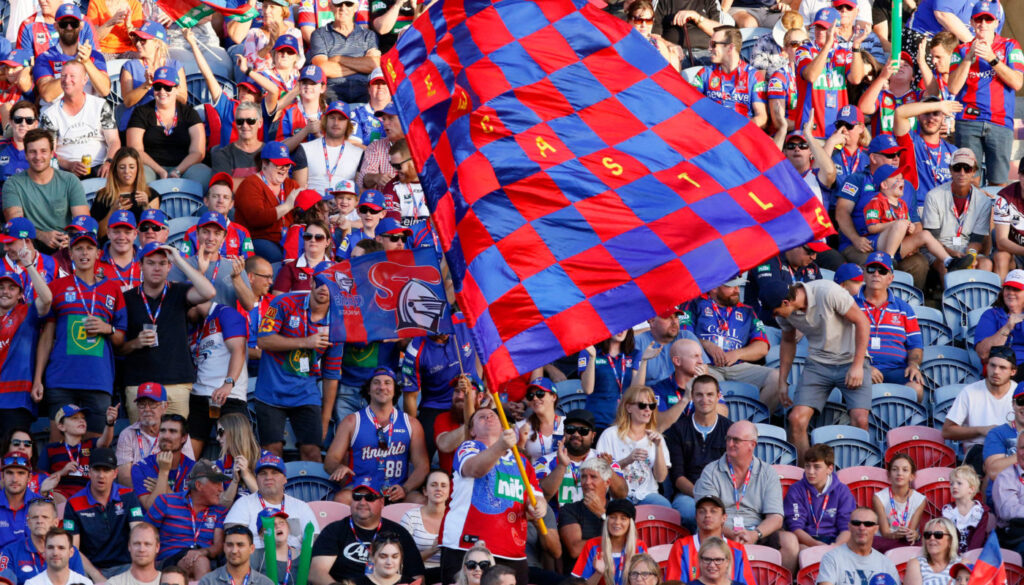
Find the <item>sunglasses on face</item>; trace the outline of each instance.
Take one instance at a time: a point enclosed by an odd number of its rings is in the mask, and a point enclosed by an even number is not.
[[[885,276],[889,274],[889,270],[883,266],[872,265],[865,268],[865,272],[869,274],[878,274],[882,276]]]
[[[965,163],[957,163],[950,167],[952,172],[967,173],[974,173],[974,167]]]
[[[138,231],[141,233],[145,233],[150,231],[157,232],[164,230],[165,228],[164,226],[154,225],[146,223],[138,227]]]
[[[411,157],[406,159],[401,161],[397,163],[393,162],[390,163],[394,170],[399,171],[405,163],[411,161]]]
[[[635,24],[643,24],[648,25],[653,24],[654,20],[653,18],[639,18],[635,17],[630,20]]]
[[[727,41],[719,41],[711,40],[709,44],[709,48],[713,49],[719,46],[727,46],[731,45],[731,43]]]
[[[393,243],[402,242],[406,241],[407,235],[397,235],[392,234],[384,236],[389,239]]]
[[[73,29],[78,28],[80,23],[76,20],[69,19],[65,19],[58,22],[58,27],[62,29]]]
[[[1024,396],[1014,398],[1014,402],[1016,406],[1020,407],[1024,407]]]
[[[367,214],[376,213],[382,210],[377,210],[365,205],[363,206],[359,206],[358,209],[358,213]]]
[[[638,408],[638,409],[643,410],[653,410],[657,408],[657,402],[648,403],[646,402],[636,402],[632,404]]]
[[[878,523],[874,521],[854,520],[850,520],[850,526],[862,527],[860,526],[867,527],[874,527],[878,525]]]
[[[566,436],[576,434],[582,437],[586,437],[590,434],[591,430],[590,428],[583,426],[566,426],[564,429]]]
[[[23,124],[28,125],[32,124],[36,122],[36,118],[31,116],[26,117],[18,116],[12,116],[12,121],[14,125]]]
[[[154,92],[172,92],[175,88],[168,85],[160,84],[158,85],[154,85],[153,88]]]
[[[846,5],[841,6],[836,8],[839,12],[847,12],[853,10],[853,7],[851,7],[847,5]]]
[[[805,150],[809,149],[809,144],[805,142],[792,142],[786,144],[785,147],[786,150]]]
[[[238,126],[248,125],[253,126],[257,125],[258,119],[240,118],[236,120]]]
[[[948,533],[941,531],[926,531],[922,533],[922,538],[926,540],[931,539],[940,540],[944,538]]]
[[[475,570],[478,568],[481,570],[486,570],[491,566],[491,562],[484,560],[482,561],[466,561],[464,564],[465,567],[470,570]]]
[[[840,130],[852,130],[854,126],[850,124],[845,122],[837,122],[835,125],[836,128]]]
[[[528,391],[526,394],[526,398],[529,402],[537,398],[542,398],[550,392],[543,390],[537,390],[535,391]]]
[[[310,241],[315,240],[318,242],[326,241],[327,237],[325,234],[317,234],[305,233],[301,236],[304,241]]]
[[[364,500],[371,503],[380,500],[382,496],[372,493],[362,492],[352,493],[352,500],[356,502]]]
[[[216,431],[216,436],[219,438],[223,437],[225,434],[225,432],[223,428],[218,428]]]
[[[31,448],[33,445],[33,440],[17,439],[11,439],[10,444],[13,447],[22,447]]]
[[[795,48],[801,46],[802,42],[803,41],[791,41],[785,44],[786,48]]]

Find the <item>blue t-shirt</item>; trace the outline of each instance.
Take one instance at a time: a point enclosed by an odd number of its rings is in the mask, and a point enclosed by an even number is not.
[[[420,392],[420,408],[450,409],[451,405],[453,389],[450,383],[463,372],[472,373],[476,371],[476,355],[471,340],[469,330],[461,314],[455,314],[453,318],[454,335],[450,335],[445,343],[433,340],[428,337],[415,337],[407,347],[402,363],[403,392]]]
[[[621,353],[613,358],[598,349],[594,359],[594,388],[592,393],[587,396],[586,409],[594,414],[596,426],[600,428],[608,427],[613,423],[619,401],[623,391],[631,385],[633,372],[640,367],[642,350],[636,349],[630,354]],[[578,354],[578,370],[581,374],[587,367],[591,358],[585,350]]]
[[[983,340],[993,335],[1008,322],[1009,318],[1005,310],[997,307],[992,307],[982,314],[975,330],[975,340]],[[1005,343],[1013,348],[1018,365],[1024,361],[1024,321],[1014,327]]]
[[[64,63],[77,59],[77,55],[68,55],[63,52],[59,46],[53,46],[45,52],[38,56],[32,69],[32,78],[37,81],[44,77],[51,76],[58,79],[61,73]],[[105,59],[101,53],[94,49],[91,54],[91,58],[94,64],[100,71],[104,72],[108,71]]]
[[[0,549],[28,535],[26,518],[28,503],[42,496],[30,490],[25,490],[23,506],[16,511],[10,509],[5,491],[0,490]]]
[[[5,140],[0,143],[0,185],[10,177],[17,173],[28,169],[28,165],[24,150],[20,150],[15,147],[13,140]]]

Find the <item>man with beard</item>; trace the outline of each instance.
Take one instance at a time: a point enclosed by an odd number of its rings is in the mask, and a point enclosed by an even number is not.
[[[387,216],[399,221],[402,225],[407,227],[426,220],[430,214],[425,202],[425,197],[408,144],[404,138],[393,144],[389,152],[391,165],[397,172],[396,176],[380,189],[384,195],[387,212]]]
[[[757,386],[761,391],[760,400],[773,411],[778,403],[778,370],[755,364],[767,354],[770,345],[764,327],[751,306],[739,302],[739,287],[745,280],[741,274],[731,280],[689,303],[684,314],[684,322],[698,337],[703,348],[712,359],[708,372],[718,379],[743,382]]]
[[[613,498],[623,498],[627,496],[628,488],[617,463],[613,461],[610,455],[597,453],[592,447],[596,439],[594,415],[587,410],[577,409],[568,413],[564,420],[564,439],[559,443],[556,453],[541,457],[533,464],[545,498],[559,506],[571,504],[582,500],[584,496],[580,483],[581,465],[594,457],[604,458],[611,466],[614,473],[608,482]]]
[[[143,507],[148,509],[159,495],[172,492],[181,492],[185,487],[185,481],[195,462],[190,458],[183,455],[182,450],[188,439],[187,419],[177,414],[165,414],[161,419],[158,442],[159,452],[147,457],[132,467],[132,483],[133,489]]]
[[[135,407],[138,414],[138,421],[125,429],[119,434],[116,450],[118,465],[117,482],[127,486],[132,485],[132,466],[150,456],[159,453],[160,449],[158,438],[160,431],[160,423],[167,410],[167,398],[166,389],[160,384],[151,382],[140,385],[135,400]],[[183,456],[191,460],[195,459],[191,442],[187,437],[181,452]]]
[[[87,78],[87,91],[99,97],[105,97],[110,93],[111,85],[104,56],[88,43],[80,42],[79,30],[87,25],[78,7],[72,4],[64,4],[56,11],[55,20],[58,30],[58,42],[38,56],[32,70],[41,107],[56,102],[62,93],[60,78],[64,64],[73,60],[81,62],[85,67]]]

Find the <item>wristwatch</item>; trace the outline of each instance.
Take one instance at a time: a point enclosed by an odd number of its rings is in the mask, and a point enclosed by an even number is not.
[[[998,56],[997,56],[987,62],[993,68],[997,66],[1000,62]]]
[[[758,527],[755,531],[758,537],[758,541],[759,540],[763,539],[763,534],[762,532]]]
[[[229,376],[224,379],[224,384],[229,384],[233,386],[234,386],[235,382],[233,378]]]

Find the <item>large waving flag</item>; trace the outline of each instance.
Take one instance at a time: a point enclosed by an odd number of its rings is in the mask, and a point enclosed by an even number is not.
[[[420,248],[416,250],[403,250],[366,254],[338,264],[317,274],[318,282],[325,279],[332,290],[331,341],[359,342],[412,337],[453,332],[451,308],[447,301],[437,255],[433,248]]]
[[[467,316],[492,386],[610,336],[719,284],[775,254],[833,231],[818,200],[765,134],[746,119],[704,98],[664,61],[654,46],[628,25],[580,0],[437,0],[405,30],[382,64],[412,151],[456,287],[460,308]]]
[[[995,530],[989,535],[980,555],[973,568],[968,585],[1006,585],[1007,577],[1001,552],[1001,548]]]
[[[255,15],[255,12],[245,0],[157,0],[157,5],[170,19],[183,28],[190,28],[195,26],[204,18],[216,11],[228,16],[240,17],[250,12],[253,13],[248,19]]]

